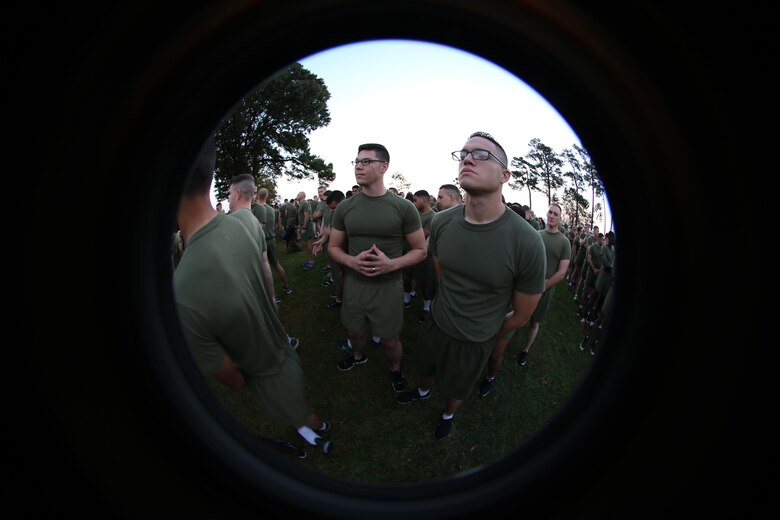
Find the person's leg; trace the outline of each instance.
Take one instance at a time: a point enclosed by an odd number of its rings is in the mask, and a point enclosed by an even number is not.
[[[401,369],[401,364],[403,352],[403,349],[400,337],[395,336],[393,337],[382,337],[381,341],[387,355],[391,371],[397,371]]]

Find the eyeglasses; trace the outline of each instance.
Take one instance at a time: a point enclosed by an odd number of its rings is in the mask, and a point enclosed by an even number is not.
[[[377,162],[383,163],[387,161],[373,159],[369,159],[365,158],[363,159],[357,159],[351,162],[353,165],[358,166],[356,165],[361,164],[364,166],[368,166],[370,163]]]
[[[491,152],[487,150],[481,149],[476,149],[469,151],[464,149],[464,150],[455,151],[451,153],[453,160],[460,162],[464,160],[471,153],[473,160],[485,161],[491,156],[497,161],[505,168],[508,166],[505,164],[497,157]]]

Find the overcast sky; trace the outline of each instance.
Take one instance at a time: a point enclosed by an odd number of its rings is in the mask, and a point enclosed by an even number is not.
[[[393,187],[392,174],[399,172],[410,182],[412,191],[424,189],[435,195],[440,184],[451,183],[456,177],[458,164],[451,159],[450,152],[461,149],[471,132],[482,131],[490,133],[501,143],[510,158],[526,155],[530,139],[537,138],[557,152],[581,144],[579,138],[555,109],[540,95],[517,77],[487,60],[460,50],[436,44],[403,40],[384,40],[352,44],[327,50],[299,60],[306,69],[323,79],[331,95],[328,105],[332,123],[310,134],[311,151],[333,165],[336,177],[330,188],[346,191],[354,184],[354,168],[349,162],[356,157],[358,144],[373,142],[384,144],[390,152],[390,162],[385,184]],[[303,190],[309,198],[316,193],[317,181],[290,182],[279,178],[279,198],[291,198]],[[507,202],[529,203],[527,191],[515,192],[506,185],[503,192]],[[539,194],[531,201],[536,215],[544,216],[547,198]]]

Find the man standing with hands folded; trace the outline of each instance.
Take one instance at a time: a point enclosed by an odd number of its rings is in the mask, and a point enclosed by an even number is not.
[[[364,351],[370,333],[380,337],[389,361],[393,390],[401,393],[405,388],[405,380],[401,367],[403,349],[399,336],[403,326],[403,285],[401,275],[403,269],[420,262],[426,257],[426,244],[419,213],[411,202],[388,191],[384,184],[384,176],[389,166],[389,153],[383,145],[374,143],[360,144],[354,164],[356,183],[361,187],[360,192],[346,199],[337,206],[332,218],[328,249],[328,253],[333,261],[345,266],[343,297],[341,317],[353,349],[351,354],[336,365],[339,370],[346,371],[369,360]],[[406,254],[402,253],[405,239],[411,247]]]

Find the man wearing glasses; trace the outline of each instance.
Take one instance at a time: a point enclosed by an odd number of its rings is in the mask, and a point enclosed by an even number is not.
[[[453,159],[459,162],[458,182],[468,195],[465,204],[435,214],[430,228],[429,253],[432,257],[438,281],[438,289],[431,306],[431,314],[421,327],[418,335],[417,368],[422,377],[418,387],[403,393],[398,397],[399,403],[406,404],[429,398],[435,381],[444,397],[444,411],[434,434],[438,440],[449,434],[455,412],[475,386],[494,346],[527,322],[538,303],[544,289],[546,262],[544,245],[538,232],[524,222],[521,217],[502,202],[502,187],[510,178],[505,151],[491,135],[483,132],[476,132],[469,137],[463,149],[452,153]]]
[[[332,217],[328,253],[334,261],[345,266],[341,319],[346,328],[353,352],[336,366],[339,370],[346,371],[367,362],[368,358],[364,351],[370,333],[380,337],[389,361],[393,390],[401,393],[405,388],[405,379],[401,369],[402,345],[399,336],[403,326],[403,286],[401,274],[404,269],[420,262],[426,257],[426,245],[418,210],[410,201],[396,196],[385,188],[384,176],[389,166],[389,153],[382,144],[369,143],[360,145],[354,162],[356,183],[361,190],[339,204]],[[409,241],[409,252],[403,253],[404,240]]]

